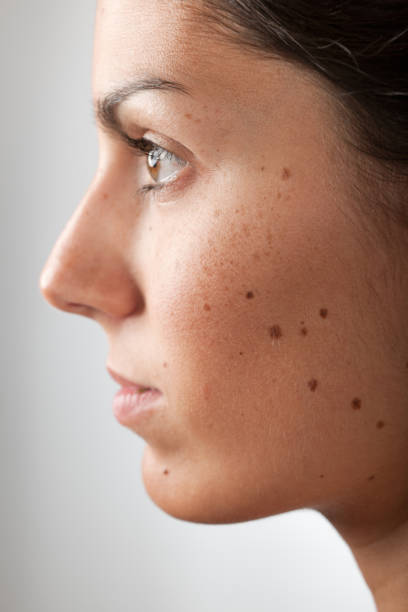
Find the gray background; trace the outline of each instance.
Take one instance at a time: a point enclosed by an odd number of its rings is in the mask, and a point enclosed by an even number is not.
[[[1,124],[1,200],[2,356],[0,470],[1,482],[0,610],[10,612],[269,612],[374,612],[374,601],[346,544],[324,518],[314,511],[302,510],[238,525],[208,526],[185,523],[168,516],[152,503],[143,489],[140,466],[144,442],[116,422],[111,412],[112,398],[118,387],[104,370],[108,347],[103,330],[91,320],[56,311],[43,300],[38,288],[38,277],[53,244],[81,198],[96,168],[97,140],[91,113],[91,71],[95,0],[72,2],[57,0],[0,0]]]

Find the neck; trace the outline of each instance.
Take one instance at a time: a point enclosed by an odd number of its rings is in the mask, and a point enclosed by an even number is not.
[[[408,506],[404,512],[393,517],[392,521],[378,523],[370,522],[370,520],[352,524],[324,513],[349,546],[363,575],[366,582],[374,597],[378,612],[407,612],[408,608]]]

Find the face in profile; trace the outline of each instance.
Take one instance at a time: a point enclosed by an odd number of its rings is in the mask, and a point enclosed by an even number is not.
[[[146,411],[128,412],[124,403],[114,411],[119,422],[146,440],[142,470],[145,487],[152,500],[167,513],[185,520],[215,523],[243,521],[306,507],[318,509],[340,524],[365,521],[367,533],[400,507],[407,493],[401,490],[399,475],[404,473],[407,421],[403,387],[407,359],[393,332],[390,310],[397,319],[403,310],[387,277],[389,261],[383,249],[375,249],[361,226],[350,187],[352,176],[351,154],[341,138],[341,122],[327,90],[302,69],[278,59],[264,60],[208,32],[186,3],[142,0],[100,0],[96,13],[93,90],[101,155],[95,177],[57,242],[42,273],[41,288],[48,301],[58,308],[95,319],[109,337],[108,367],[129,380],[162,392]]]

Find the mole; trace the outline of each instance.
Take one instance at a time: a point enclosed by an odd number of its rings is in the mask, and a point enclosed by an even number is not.
[[[291,174],[290,169],[289,169],[285,167],[282,170],[282,180],[286,180],[290,178]]]
[[[166,468],[163,472],[164,475],[168,475],[169,474],[169,470],[167,469]]]
[[[239,352],[240,355],[242,356],[244,353],[243,352]]]
[[[317,380],[313,378],[308,383],[308,385],[311,391],[315,391],[318,384],[318,382]]]
[[[192,117],[193,116],[189,113],[185,113],[185,115],[184,115],[187,119],[191,119]]]
[[[352,407],[356,410],[361,408],[361,399],[357,398],[354,398],[351,403]]]
[[[248,291],[250,292],[247,292],[246,297],[247,299],[251,299],[254,298],[254,293],[252,291]]]
[[[320,478],[324,478],[324,474],[322,474],[321,473]]]
[[[282,332],[281,329],[279,325],[274,325],[268,329],[271,337],[274,338],[279,338],[282,336]]]
[[[372,476],[368,477],[368,481],[372,481],[375,477],[375,475],[370,475]]]
[[[321,310],[320,308],[320,315],[322,318],[326,318],[328,314],[328,310],[326,308],[322,308]]]
[[[208,311],[212,310],[211,309],[210,305],[206,303],[204,306],[204,310]]]
[[[385,425],[384,421],[380,420],[381,421],[378,421],[376,425],[378,429],[379,428],[380,429],[384,427]]]
[[[261,166],[260,170],[261,170],[262,173],[265,169],[265,166]]]
[[[301,330],[301,334],[305,336],[308,333],[307,328],[303,327]]]
[[[105,200],[109,198],[109,194],[105,192],[103,194],[103,199],[105,199]]]

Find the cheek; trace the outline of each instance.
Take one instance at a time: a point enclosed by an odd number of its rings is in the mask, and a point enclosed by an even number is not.
[[[252,481],[259,490],[266,489],[271,477],[283,488],[292,479],[294,500],[307,479],[309,483],[308,494],[322,492],[322,471],[326,486],[338,486],[338,469],[344,470],[344,487],[350,487],[349,474],[356,474],[355,460],[362,472],[371,471],[372,437],[366,429],[367,417],[353,407],[352,402],[363,397],[366,406],[373,398],[371,373],[360,366],[364,358],[353,330],[362,324],[350,308],[353,292],[347,289],[353,282],[343,257],[347,233],[340,217],[334,219],[333,211],[324,217],[329,203],[315,199],[313,207],[306,212],[304,200],[293,201],[285,216],[272,210],[277,201],[254,200],[251,216],[247,207],[229,203],[221,214],[214,213],[206,222],[175,232],[162,250],[167,256],[161,260],[150,293],[150,321],[167,366],[169,410],[183,430],[185,458],[200,466],[200,474],[209,481],[216,476],[224,486],[238,477],[250,485]],[[356,440],[356,452],[345,455],[345,451]],[[354,462],[347,467],[347,457],[352,457]]]

